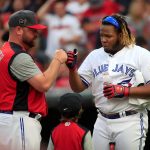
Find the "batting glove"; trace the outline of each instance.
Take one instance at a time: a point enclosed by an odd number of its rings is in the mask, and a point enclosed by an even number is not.
[[[128,97],[129,95],[129,87],[124,86],[120,85],[119,85],[107,84],[109,85],[104,85],[103,92],[105,97],[107,97],[109,99],[113,98],[117,98]]]
[[[77,49],[74,49],[74,51],[68,51],[67,54],[68,58],[67,59],[66,64],[69,69],[74,71],[77,67],[77,52],[78,54]]]

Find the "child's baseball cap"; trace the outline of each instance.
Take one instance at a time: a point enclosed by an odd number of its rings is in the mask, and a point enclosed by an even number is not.
[[[8,23],[9,27],[15,27],[17,26],[26,27],[38,30],[42,30],[47,28],[47,27],[41,24],[39,24],[35,13],[33,11],[27,10],[22,10],[18,11],[12,14],[9,19]]]
[[[82,96],[80,94],[76,93],[67,93],[60,97],[59,106],[60,113],[63,114],[61,115],[67,118],[70,118],[75,117],[79,115],[79,112],[82,107],[82,103],[81,105],[82,100]]]

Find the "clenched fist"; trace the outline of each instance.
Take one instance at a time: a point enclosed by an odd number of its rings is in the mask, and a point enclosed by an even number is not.
[[[55,59],[56,59],[62,64],[66,62],[67,60],[67,56],[66,52],[62,49],[58,49],[55,51],[54,58]]]

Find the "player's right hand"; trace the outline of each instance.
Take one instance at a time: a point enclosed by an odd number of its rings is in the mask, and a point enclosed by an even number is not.
[[[71,70],[75,70],[77,67],[77,52],[78,54],[77,49],[74,49],[74,51],[68,51],[67,54],[68,57],[66,63],[67,67]]]
[[[64,63],[67,61],[67,56],[66,52],[62,49],[58,49],[55,51],[54,60],[56,58],[58,60],[63,64]]]
[[[128,97],[129,95],[129,87],[127,87],[120,85],[106,84],[108,85],[104,85],[103,92],[105,97],[107,97],[109,99],[113,98],[117,98]]]

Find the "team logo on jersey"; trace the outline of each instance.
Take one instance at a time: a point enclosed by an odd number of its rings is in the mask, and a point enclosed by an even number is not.
[[[68,121],[69,122],[65,122],[65,126],[70,126],[71,123]]]
[[[112,72],[122,72],[120,73],[130,76],[128,77],[133,77],[134,75],[135,69],[132,68],[128,66],[121,64],[123,65],[117,64],[116,65],[114,68],[113,70],[112,68]]]
[[[134,75],[135,69],[130,66],[128,66],[124,64],[115,64],[113,69],[110,71],[123,74],[128,76],[132,78]],[[103,73],[108,71],[109,65],[110,64],[103,64],[99,66],[98,67],[93,69],[93,74],[94,78],[99,75]]]
[[[132,78],[126,80],[124,80],[116,84],[126,86],[128,87],[131,87],[132,86],[132,82],[131,84],[130,82]]]
[[[100,74],[101,74],[108,71],[108,69],[109,65],[107,64],[101,64],[103,65],[99,66],[98,67],[93,69],[93,74],[94,78]]]

